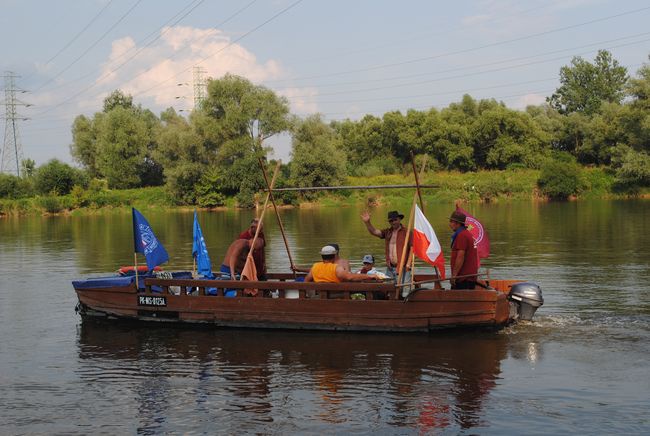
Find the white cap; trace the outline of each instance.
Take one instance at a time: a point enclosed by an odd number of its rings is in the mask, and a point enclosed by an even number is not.
[[[336,254],[336,250],[333,246],[329,245],[323,246],[320,252],[321,255],[334,255]]]

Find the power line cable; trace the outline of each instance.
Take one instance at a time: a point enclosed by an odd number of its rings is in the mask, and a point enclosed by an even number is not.
[[[447,52],[431,56],[412,59],[400,62],[389,63],[375,66],[326,74],[311,76],[266,81],[265,83],[274,83],[295,80],[308,80],[326,77],[330,77],[371,71],[415,63],[447,57],[459,54],[463,54],[488,48],[525,40],[563,31],[585,26],[596,23],[605,21],[640,12],[649,10],[650,6],[628,11],[571,25],[510,39],[482,45],[465,49]]]
[[[368,79],[361,81],[353,81],[322,84],[302,85],[305,87],[315,87],[322,88],[355,85],[398,80],[432,75],[433,74],[440,74],[479,68],[495,65],[535,58],[565,52],[572,52],[575,50],[593,46],[601,46],[605,44],[643,36],[650,35],[650,32],[644,32],[626,36],[573,47],[569,48],[549,51],[528,56],[504,59],[487,63],[479,64],[429,72],[413,74],[393,76],[382,78],[372,79]],[[294,89],[294,86],[284,86],[280,87],[273,87],[274,90],[290,89]]]
[[[97,82],[95,82],[60,103],[53,105],[48,106],[49,108],[35,115],[38,116],[47,113],[56,108],[60,107],[73,100],[80,95],[91,89],[97,85]],[[218,24],[215,26],[219,28],[234,18],[254,4],[258,0],[254,0],[249,3]],[[137,78],[150,71],[154,67],[151,67],[139,73],[135,76],[130,79],[133,80]],[[177,54],[170,57],[169,59],[174,59],[177,55]],[[95,96],[101,95],[104,91],[94,95]],[[190,43],[186,43],[183,47],[187,46]],[[111,71],[110,74],[115,71]]]
[[[480,71],[476,71],[459,75],[455,75],[432,79],[414,82],[391,85],[387,85],[379,87],[341,91],[319,94],[319,96],[341,95],[346,94],[377,91],[383,91],[387,89],[392,89],[442,81],[475,76],[493,72],[497,72],[555,61],[565,59],[566,56],[560,56],[558,57],[507,66]],[[650,38],[642,40],[608,47],[608,49],[624,47],[650,41]],[[313,95],[299,95],[287,98],[313,98]],[[595,52],[591,50],[578,54],[583,55]]]
[[[157,33],[166,26],[170,26],[161,32],[152,40],[145,45],[136,50],[136,52],[124,62],[96,80],[97,83],[103,78],[113,73],[138,55],[143,50],[148,47],[163,36],[174,26],[186,17],[206,0],[192,0],[192,1],[164,23],[151,32],[146,36],[136,43],[136,46],[144,42]],[[96,70],[93,70],[88,73],[73,79],[68,83],[53,87],[47,90],[51,91],[59,89],[89,77],[95,74]],[[130,49],[120,55],[116,60],[123,58],[129,54],[135,47],[131,47]],[[180,18],[176,19],[180,14],[184,14]],[[184,12],[189,8],[188,12]]]
[[[372,51],[383,49],[387,47],[412,41],[422,39],[422,36],[413,36],[408,38],[403,38],[399,40],[392,40],[391,42],[371,47],[363,48],[349,51],[344,53],[332,54],[324,56],[319,56],[303,59],[300,61],[307,62],[311,62],[337,58]],[[512,13],[504,15],[500,15],[494,19],[481,22],[482,25],[502,21],[520,15],[526,14],[530,12],[551,7],[551,2],[520,11],[516,11]],[[424,34],[430,36],[443,35],[447,36],[461,30],[466,30],[462,27],[458,27],[447,30],[443,30],[431,32],[427,32]]]
[[[47,66],[73,43],[94,23],[113,2],[113,0],[109,0],[106,4],[78,33],[59,50],[43,64]],[[33,74],[24,79],[27,80],[33,76]]]
[[[55,80],[68,70],[81,59],[100,42],[120,23],[143,1],[141,0],[137,0],[133,6],[125,13],[99,38],[80,55],[56,75],[37,88],[33,91],[36,92],[42,89],[47,85]]]

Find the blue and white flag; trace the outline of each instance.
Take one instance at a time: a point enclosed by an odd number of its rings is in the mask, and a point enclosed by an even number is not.
[[[143,253],[146,259],[147,267],[151,272],[156,266],[160,265],[169,260],[168,253],[155,236],[149,224],[142,214],[134,208],[132,208],[133,222],[134,244],[135,252]]]
[[[193,241],[192,256],[196,259],[197,269],[198,273],[203,275],[205,277],[212,278],[211,263],[201,228],[198,221],[196,209],[194,212],[193,237]]]

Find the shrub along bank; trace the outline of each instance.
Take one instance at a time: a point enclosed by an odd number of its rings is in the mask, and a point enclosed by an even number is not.
[[[615,176],[600,168],[585,168],[577,166],[570,162],[565,163],[554,160],[540,170],[522,169],[471,172],[467,173],[444,171],[426,174],[420,182],[424,185],[435,185],[422,191],[426,202],[449,202],[453,201],[480,202],[519,200],[540,200],[574,198],[623,198],[631,196],[647,195],[648,191],[638,191],[632,194],[628,191],[618,192]],[[188,208],[181,204],[163,187],[154,187],[118,190],[111,190],[99,181],[93,180],[86,189],[76,184],[67,195],[46,194],[26,198],[0,199],[0,216],[22,215],[95,213],[130,208]],[[276,198],[280,204],[296,206],[305,205],[332,206],[358,204],[398,203],[411,198],[413,189],[378,190],[355,190],[305,194],[287,193],[277,193]],[[346,185],[381,185],[414,184],[413,174],[394,174],[369,177],[347,177]],[[223,207],[230,208],[240,207],[235,196],[225,198]],[[257,196],[259,201],[263,201],[261,192]]]

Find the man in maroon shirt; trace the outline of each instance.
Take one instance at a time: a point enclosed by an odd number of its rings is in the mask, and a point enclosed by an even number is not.
[[[265,280],[266,278],[265,249],[265,236],[262,228],[260,226],[260,231],[258,235],[258,240],[261,240],[261,246],[256,242],[256,247],[253,252],[253,257],[259,280]],[[253,240],[258,225],[261,226],[259,219],[255,218],[251,221],[249,228],[241,233],[238,238],[239,239]]]
[[[465,224],[466,216],[458,211],[454,211],[451,215],[449,221],[449,226],[453,232],[451,248],[451,272],[452,277],[451,281],[452,289],[474,289],[476,285],[478,269],[478,254],[472,234],[466,229]],[[457,279],[452,278],[458,276],[470,276]]]

